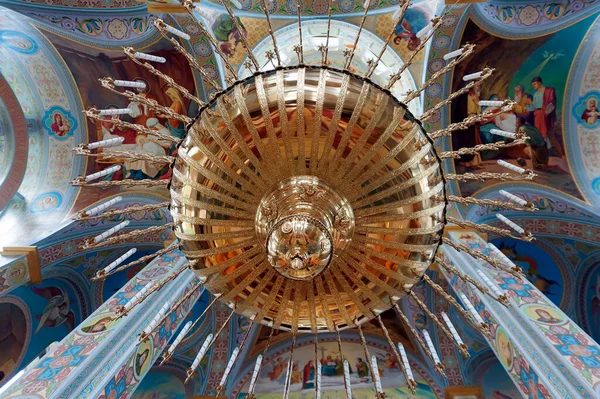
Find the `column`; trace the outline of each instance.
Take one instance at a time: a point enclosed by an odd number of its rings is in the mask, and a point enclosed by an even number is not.
[[[129,398],[139,383],[149,370],[198,298],[203,289],[199,289],[144,342],[139,343],[138,335],[150,322],[167,299],[173,304],[192,289],[199,281],[192,271],[186,270],[160,290],[150,295],[143,303],[136,307],[126,316],[115,320],[111,318],[119,306],[123,305],[145,286],[164,278],[188,262],[179,251],[173,251],[155,260],[138,274],[42,358],[30,364],[1,396],[5,399],[26,397],[61,398],[69,399],[80,398]]]
[[[442,255],[446,261],[484,285],[486,281],[476,272],[481,269],[488,278],[505,291],[511,306],[506,307],[486,295],[482,294],[471,286],[441,268],[456,293],[464,293],[481,316],[490,325],[490,334],[486,338],[491,347],[523,395],[530,398],[600,398],[600,346],[595,342],[575,323],[537,289],[524,278],[518,278],[494,268],[486,263],[478,261],[445,245],[442,250]],[[486,242],[476,233],[461,231],[449,231],[448,236],[451,240],[487,254],[492,250],[486,247]]]

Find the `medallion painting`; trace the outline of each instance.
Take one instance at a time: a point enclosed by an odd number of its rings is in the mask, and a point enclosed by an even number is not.
[[[571,173],[565,150],[565,138],[569,133],[565,128],[565,119],[570,117],[570,111],[563,112],[566,83],[577,48],[574,43],[580,43],[594,19],[589,18],[555,33],[535,38],[514,40],[497,37],[481,29],[472,21],[467,21],[461,43],[476,43],[475,54],[455,68],[452,91],[464,87],[463,76],[489,67],[490,60],[494,60],[495,72],[493,76],[474,88],[453,105],[451,112],[451,122],[457,122],[466,117],[485,111],[494,111],[493,107],[482,107],[477,103],[481,100],[499,100],[510,99],[516,102],[512,112],[495,115],[459,134],[454,135],[452,145],[454,150],[480,144],[487,144],[509,139],[492,134],[492,128],[511,132],[522,131],[530,138],[528,144],[509,147],[496,151],[485,151],[478,155],[465,155],[454,161],[457,173],[470,172],[503,172],[504,168],[496,163],[500,159],[522,167],[532,169],[539,175],[534,183],[556,189],[579,199],[583,199]],[[472,195],[486,186],[484,182],[471,181],[460,184],[461,194]]]
[[[318,344],[318,360],[321,364],[322,372],[322,399],[330,399],[345,397],[345,392],[343,372],[343,360],[349,361],[350,367],[350,374],[353,396],[357,398],[372,398],[374,394],[374,387],[370,375],[363,347],[357,343],[343,342],[343,353],[344,359],[340,358],[340,354],[337,342],[324,342]],[[393,354],[389,351],[370,346],[368,351],[377,357],[380,376],[387,398],[393,399],[410,397],[419,398],[436,398],[435,394],[427,382],[414,369],[417,386],[417,395],[413,397],[410,391],[405,385],[405,379]],[[297,348],[294,355],[289,399],[313,398],[315,390],[315,354],[313,344]],[[287,351],[265,363],[258,380],[255,395],[257,399],[280,399],[284,389],[287,364],[291,355]],[[247,392],[248,380],[241,392]],[[238,398],[244,398],[246,393],[240,393]]]

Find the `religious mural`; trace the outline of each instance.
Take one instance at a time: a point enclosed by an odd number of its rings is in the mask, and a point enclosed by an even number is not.
[[[565,287],[564,280],[561,270],[555,259],[539,245],[518,240],[506,238],[490,241],[510,259],[523,270],[528,280],[558,306],[561,304]]]
[[[184,383],[172,374],[156,371],[150,371],[148,375],[143,379],[131,398],[134,399],[186,399],[186,393]]]
[[[410,51],[415,51],[422,42],[422,38],[426,37],[427,31],[425,28],[429,25],[432,18],[435,17],[439,2],[438,0],[429,0],[418,3],[406,10],[401,21],[396,26],[394,32],[395,36],[393,40],[396,45],[400,45],[403,41],[407,46]]]
[[[500,159],[522,167],[533,169],[539,176],[535,179],[536,184],[552,187],[577,198],[582,198],[572,176],[565,154],[565,118],[569,117],[569,111],[563,112],[566,82],[577,48],[573,43],[578,43],[585,35],[594,19],[588,18],[576,24],[552,34],[534,38],[513,40],[496,37],[477,26],[472,20],[467,23],[460,44],[473,43],[477,45],[474,54],[455,68],[452,91],[464,86],[462,79],[464,75],[482,70],[493,58],[496,70],[492,78],[475,87],[452,108],[451,122],[457,122],[483,111],[496,111],[493,107],[481,107],[477,102],[481,100],[500,100],[508,98],[517,102],[512,112],[492,116],[487,120],[453,136],[453,149],[510,140],[490,133],[493,128],[511,132],[521,131],[529,138],[528,144],[504,148],[498,151],[485,151],[478,155],[465,155],[454,161],[457,172],[502,172],[507,171],[495,162]],[[471,181],[459,184],[463,195],[471,195],[485,187],[483,182]],[[595,114],[593,101],[589,101],[580,116],[592,121]]]
[[[0,306],[0,386],[4,378],[12,373],[19,364],[22,353],[26,344],[28,322],[24,313],[20,307],[13,303],[3,302]]]
[[[323,399],[332,399],[345,395],[343,368],[343,361],[347,360],[350,365],[350,378],[353,394],[357,398],[372,398],[374,389],[363,347],[359,343],[349,342],[343,342],[343,359],[340,354],[337,342],[323,342],[318,344],[317,352],[319,357],[316,361],[321,362],[322,374]],[[293,359],[290,393],[289,398],[294,399],[310,398],[314,396],[316,367],[314,345],[296,348]],[[281,398],[285,383],[287,365],[290,358],[289,352],[274,356],[264,364],[258,380],[255,392],[257,399],[270,399]],[[411,393],[405,385],[405,380],[395,357],[390,351],[370,346],[370,353],[377,357],[380,377],[386,394],[388,398],[405,398]],[[417,373],[413,370],[418,385],[416,398],[437,398],[429,384]],[[248,380],[240,392],[247,392],[249,382]],[[245,394],[239,394],[238,398],[245,398]]]

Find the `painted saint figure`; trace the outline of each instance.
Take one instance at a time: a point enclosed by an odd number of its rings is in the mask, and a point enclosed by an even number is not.
[[[236,25],[229,15],[223,14],[217,18],[212,27],[215,38],[219,43],[220,50],[227,56],[231,56],[235,55],[238,46],[242,41],[242,34],[245,38],[247,36],[247,32],[239,17],[235,17],[241,29],[241,31],[237,29]]]
[[[537,321],[550,324],[555,324],[560,322],[561,320],[553,316],[547,311],[543,309],[536,309],[535,312],[538,316]]]
[[[534,126],[538,129],[542,136],[558,153],[561,158],[565,157],[561,146],[555,134],[554,129],[557,117],[556,112],[556,89],[544,86],[542,78],[538,76],[533,78],[531,82],[532,86],[535,91],[531,108],[533,110],[534,122]]]
[[[594,97],[587,100],[587,107],[581,116],[581,119],[586,123],[590,125],[595,124],[598,120],[599,115],[600,117],[600,112],[598,112],[597,105],[597,101]]]
[[[302,374],[302,389],[307,389],[316,387],[315,386],[315,368],[312,360],[309,360],[307,364],[304,366]]]
[[[62,137],[68,134],[71,128],[67,120],[63,119],[62,115],[59,113],[55,113],[53,117],[54,121],[54,122],[51,126],[51,130],[58,136]]]

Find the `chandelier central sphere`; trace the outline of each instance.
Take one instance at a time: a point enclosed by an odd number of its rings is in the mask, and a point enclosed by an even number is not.
[[[300,65],[261,72],[234,84],[202,108],[179,147],[171,181],[171,207],[181,248],[189,259],[199,259],[196,272],[207,279],[205,286],[238,313],[278,329],[305,331],[336,331],[372,319],[406,294],[430,266],[440,241],[445,209],[443,177],[439,157],[421,125],[396,98],[367,79],[333,68]]]

